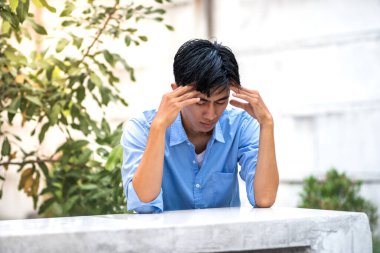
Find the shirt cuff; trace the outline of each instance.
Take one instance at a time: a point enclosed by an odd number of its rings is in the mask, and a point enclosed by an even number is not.
[[[153,201],[149,202],[142,202],[137,195],[137,194],[133,186],[132,180],[128,185],[127,198],[127,209],[130,211],[134,211],[138,213],[159,213],[163,212],[162,190],[162,188],[158,196]]]

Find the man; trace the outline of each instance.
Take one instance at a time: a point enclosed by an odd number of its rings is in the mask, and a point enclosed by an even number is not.
[[[240,177],[245,181],[248,200],[255,207],[271,207],[275,200],[279,181],[276,160],[272,117],[257,91],[245,88],[240,85],[238,66],[234,55],[230,49],[217,43],[204,40],[190,40],[181,46],[175,56],[173,65],[175,81],[171,86],[173,91],[164,95],[158,110],[146,111],[140,116],[132,119],[127,123],[121,141],[124,151],[122,171],[123,184],[129,209],[141,213],[155,213],[165,211],[198,208],[229,207],[240,206],[238,179],[238,164],[240,164]],[[229,104],[238,108],[227,109],[231,89],[235,93],[232,95],[240,100],[231,99]]]

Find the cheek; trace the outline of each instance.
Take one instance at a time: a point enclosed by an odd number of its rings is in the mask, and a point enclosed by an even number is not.
[[[221,115],[227,107],[228,104],[227,103],[224,105],[220,105],[222,106],[217,107],[217,114],[219,118]]]
[[[195,106],[193,105],[185,107],[182,110],[182,111],[187,119],[193,120],[193,119],[197,117],[197,113],[198,115],[200,110]]]

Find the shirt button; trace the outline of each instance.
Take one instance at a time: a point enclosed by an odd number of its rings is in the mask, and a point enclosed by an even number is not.
[[[196,184],[195,186],[196,188],[200,188],[202,186],[200,184]]]
[[[193,160],[193,164],[196,164],[196,162],[197,161]]]

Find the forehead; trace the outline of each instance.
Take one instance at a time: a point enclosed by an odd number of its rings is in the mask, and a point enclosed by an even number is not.
[[[210,96],[205,95],[207,94],[202,94],[201,93],[200,98],[203,99],[211,101],[215,101],[229,96],[230,92],[230,88],[228,87],[220,87],[212,90],[211,89]]]

